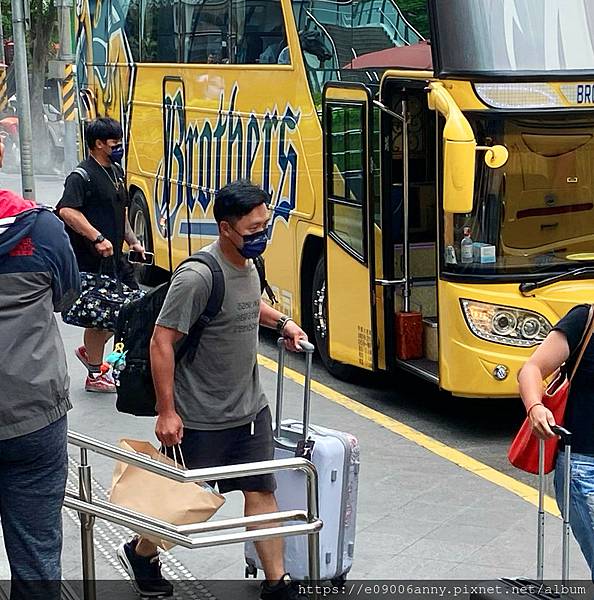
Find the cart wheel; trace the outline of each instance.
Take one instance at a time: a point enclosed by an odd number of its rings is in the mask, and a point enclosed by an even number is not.
[[[257,569],[254,565],[248,564],[247,564],[245,568],[245,578],[251,578],[249,577],[257,578]]]
[[[348,575],[344,574],[339,576],[332,579],[331,580],[332,587],[338,588],[340,589],[344,588],[347,580],[347,576]]]

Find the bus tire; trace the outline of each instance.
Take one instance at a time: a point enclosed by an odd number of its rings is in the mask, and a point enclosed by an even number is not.
[[[337,361],[333,359],[329,356],[329,352],[327,330],[327,303],[325,273],[325,264],[324,257],[321,255],[316,266],[313,277],[311,304],[312,325],[315,344],[323,364],[332,375],[342,380],[348,380],[352,379],[355,371],[353,367]]]
[[[146,201],[143,194],[140,190],[136,190],[132,197],[129,212],[129,216],[130,224],[137,238],[142,244],[147,252],[154,252],[152,233],[150,222],[150,217]],[[157,281],[157,268],[153,266],[139,265],[135,264],[134,269],[137,279],[140,283],[148,286],[155,285]]]

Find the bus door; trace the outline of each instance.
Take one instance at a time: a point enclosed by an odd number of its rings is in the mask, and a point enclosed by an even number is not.
[[[388,368],[397,365],[438,383],[438,358],[437,249],[436,158],[435,115],[428,108],[425,80],[415,81],[386,77],[382,83],[380,101],[375,103],[382,111],[383,152],[382,159],[384,266],[383,284],[393,292],[391,310],[396,322],[390,323],[386,318],[386,335]]]
[[[326,85],[323,96],[324,164],[324,210],[327,312],[326,334],[328,342],[327,350],[332,360],[370,370],[377,368],[377,343],[374,294],[374,250],[372,177],[370,172],[372,119],[372,101],[369,89],[361,84],[334,83]]]
[[[192,190],[186,186],[186,181],[189,175],[186,171],[184,152],[185,141],[184,137],[186,116],[185,111],[185,86],[182,78],[175,76],[165,76],[162,84],[163,110],[163,174],[161,207],[167,223],[167,234],[170,271],[177,264],[192,253],[192,240],[190,206],[187,196]]]

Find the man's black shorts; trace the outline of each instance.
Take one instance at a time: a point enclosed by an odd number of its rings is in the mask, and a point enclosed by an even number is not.
[[[202,468],[272,460],[274,453],[274,444],[270,408],[266,407],[257,414],[254,422],[238,427],[221,430],[206,430],[184,429],[181,447],[187,469]],[[228,479],[217,482],[220,493],[227,493],[235,490],[257,492],[274,492],[276,488],[276,482],[273,474]]]

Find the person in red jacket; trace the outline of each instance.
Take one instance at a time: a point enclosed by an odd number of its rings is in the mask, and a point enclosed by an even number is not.
[[[0,520],[11,573],[11,600],[60,599],[62,531],[61,513],[67,476],[67,412],[70,408],[68,372],[64,348],[54,313],[67,309],[77,299],[80,289],[80,279],[75,257],[62,223],[51,211],[8,190],[0,190],[0,380],[2,384],[2,401],[0,405]]]

